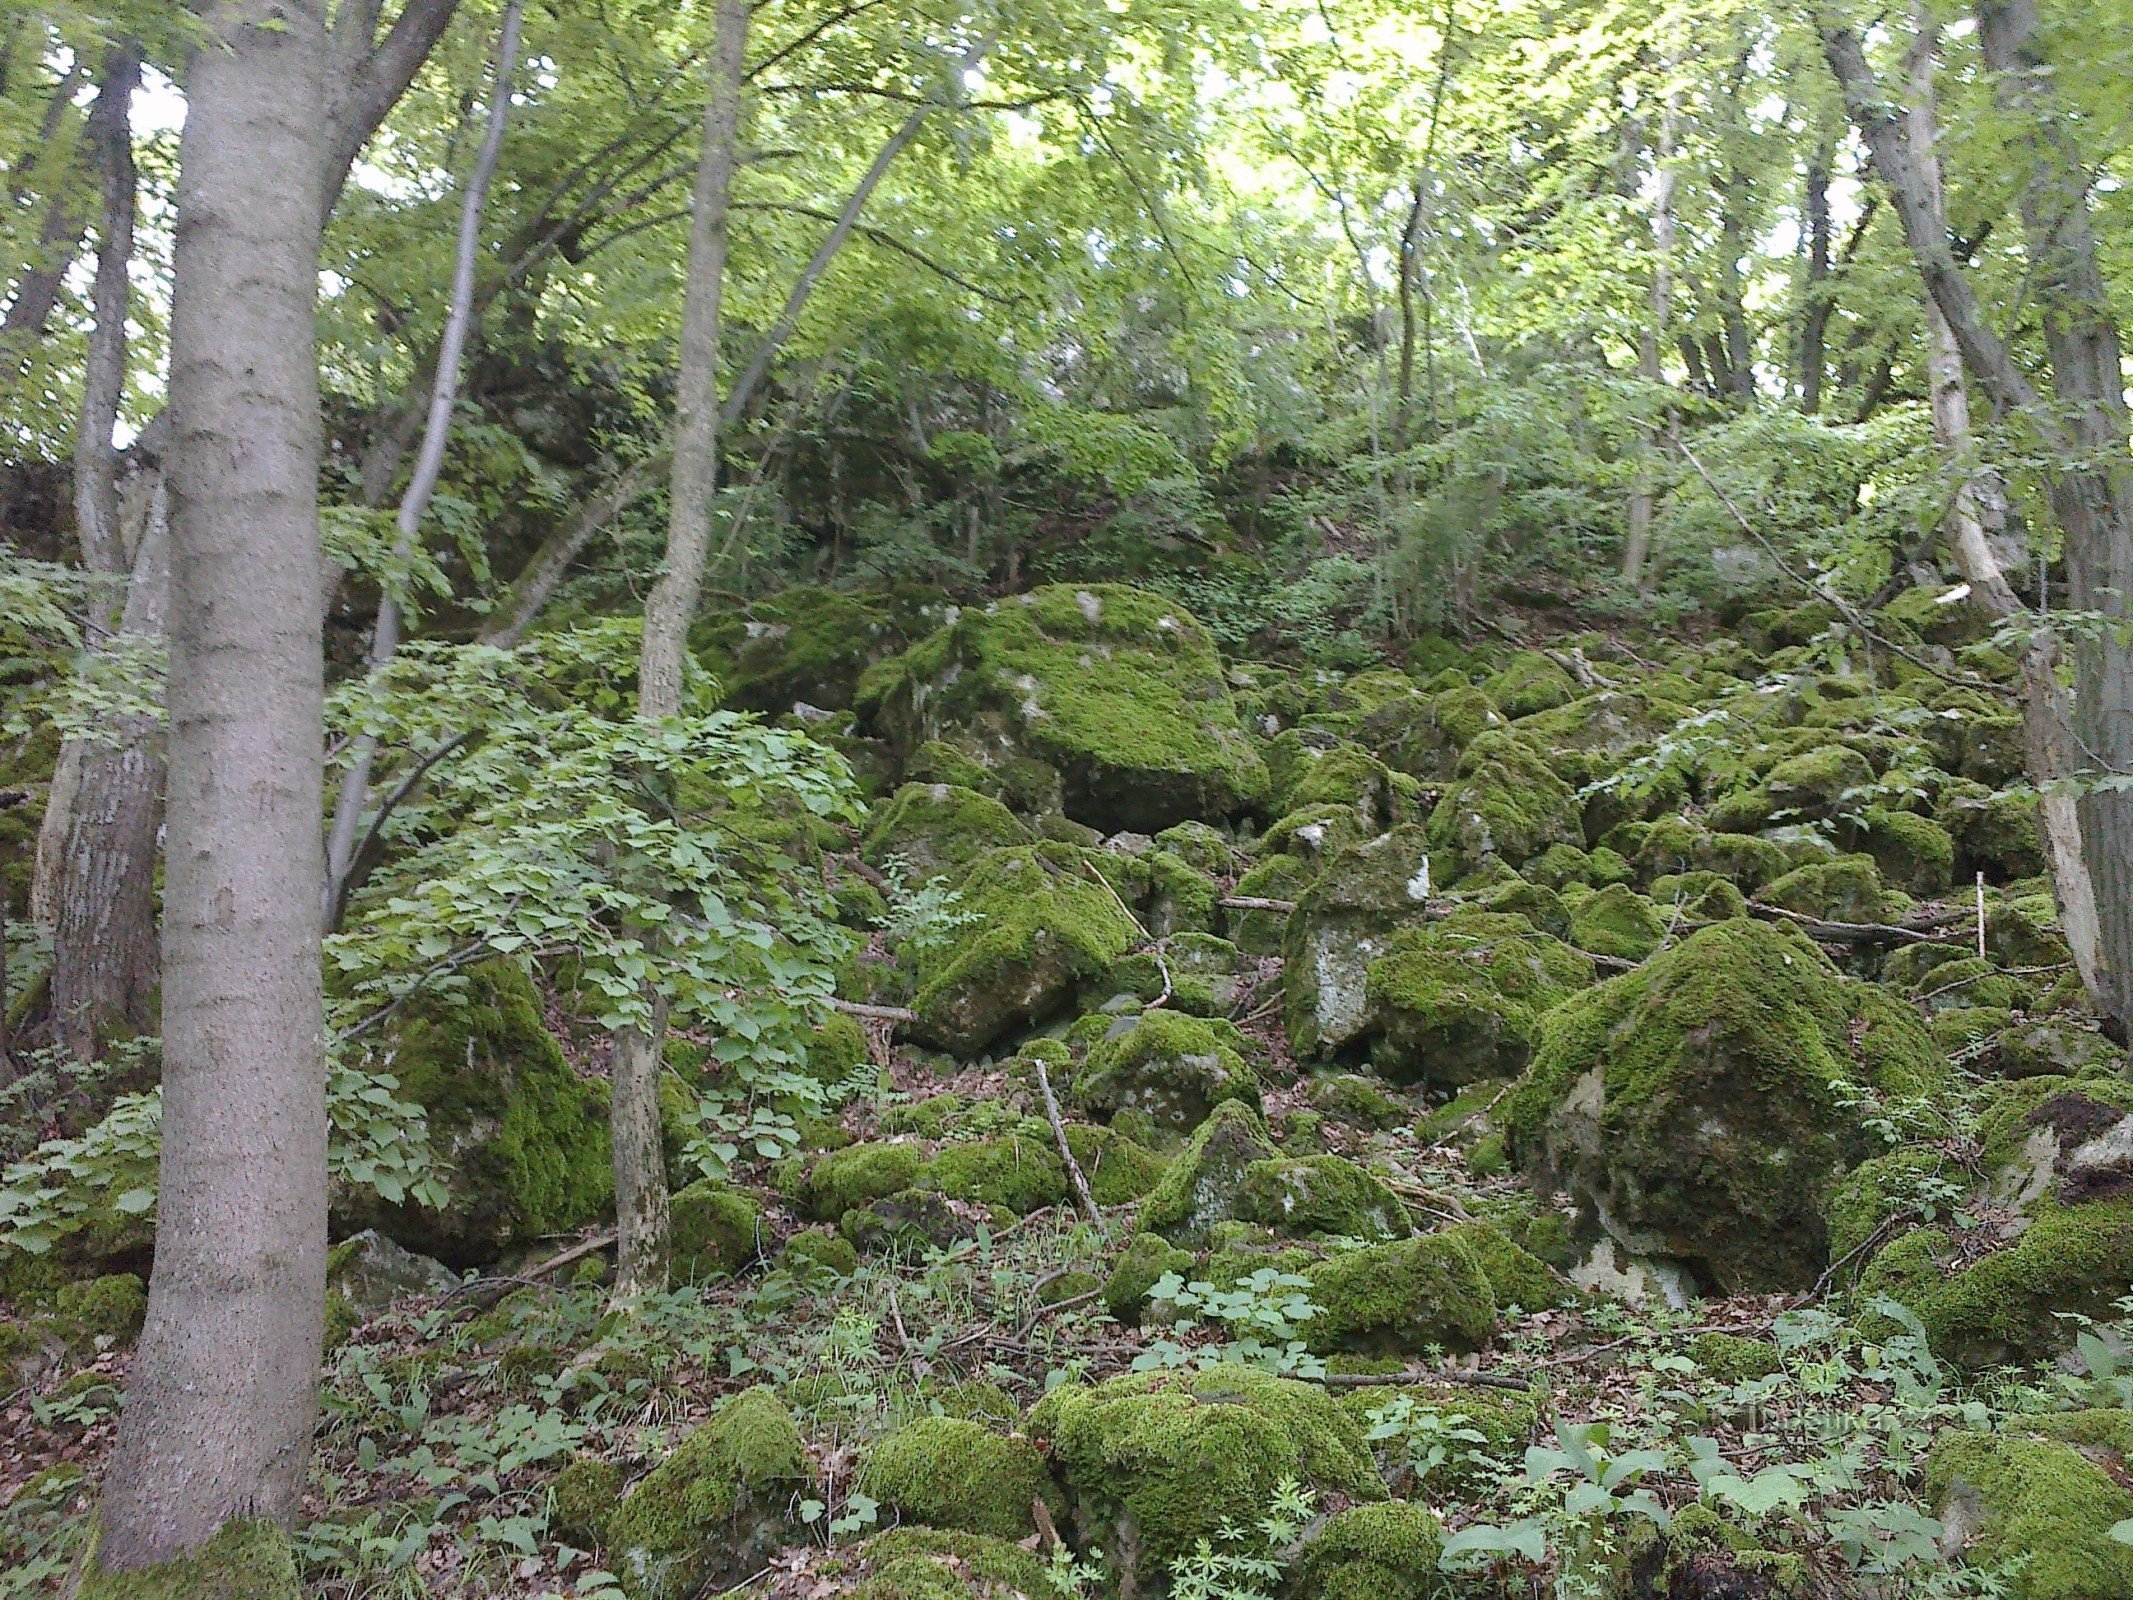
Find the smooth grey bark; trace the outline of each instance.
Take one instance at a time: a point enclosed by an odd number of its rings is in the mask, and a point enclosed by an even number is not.
[[[315,318],[326,53],[323,0],[221,0],[200,18],[206,39],[189,62],[176,208],[169,378],[171,532],[168,841],[164,928],[162,1142],[157,1240],[146,1318],[102,1495],[99,1561],[110,1572],[144,1569],[196,1550],[232,1521],[294,1522],[311,1439],[323,1335],[327,1195],[319,883],[323,697],[316,491],[320,452]]]
[[[422,441],[411,478],[396,513],[395,561],[405,565],[418,547],[420,526],[440,477],[449,440],[462,363],[475,313],[475,283],[482,209],[499,160],[510,109],[510,81],[519,45],[524,0],[510,0],[501,19],[483,138],[462,197],[448,310],[432,379]],[[330,829],[323,889],[325,927],[337,930],[345,910],[377,748],[376,737],[366,732],[357,736],[342,776]],[[390,663],[397,651],[403,621],[398,603],[388,588],[378,599],[367,668],[373,675]]]
[[[681,708],[688,630],[697,609],[706,561],[717,474],[720,418],[718,385],[731,188],[737,165],[749,0],[718,0],[708,69],[709,91],[692,202],[690,243],[680,342],[667,543],[662,569],[647,598],[640,651],[637,716],[652,723],[678,714]],[[611,1068],[611,1147],[616,1196],[618,1253],[615,1298],[621,1302],[664,1289],[667,1279],[669,1212],[658,1103],[665,1011],[656,992],[649,1026],[617,1030]],[[656,960],[654,935],[644,936]]]
[[[1803,211],[1806,227],[1806,269],[1802,292],[1802,310],[1799,343],[1799,402],[1801,411],[1809,416],[1819,413],[1827,367],[1827,331],[1835,306],[1832,281],[1832,221],[1829,192],[1834,156],[1834,140],[1826,139],[1818,142],[1808,160],[1804,176]]]
[[[62,74],[46,104],[38,139],[39,158],[27,164],[9,191],[18,202],[30,192],[32,175],[50,175],[51,189],[40,224],[38,241],[15,283],[4,317],[0,317],[0,352],[14,353],[34,343],[45,328],[64,282],[86,236],[90,215],[72,186],[76,131],[69,126],[74,114],[73,98],[87,72],[78,60]]]

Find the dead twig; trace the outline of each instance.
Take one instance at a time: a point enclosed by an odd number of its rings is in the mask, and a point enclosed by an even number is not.
[[[1100,1232],[1108,1236],[1108,1230],[1085,1177],[1071,1150],[1064,1124],[1043,1060],[1039,1057],[1035,1062],[1038,1085],[1057,1147],[1084,1213]]]

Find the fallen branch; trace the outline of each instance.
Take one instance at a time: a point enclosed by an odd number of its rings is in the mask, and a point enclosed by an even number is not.
[[[1350,1388],[1408,1386],[1429,1383],[1450,1383],[1492,1388],[1513,1392],[1529,1392],[1531,1384],[1487,1373],[1458,1370],[1423,1369],[1381,1374],[1328,1373],[1314,1380],[1329,1388]]]
[[[1102,1234],[1109,1235],[1101,1213],[1094,1200],[1085,1176],[1071,1151],[1064,1124],[1043,1060],[1039,1057],[1034,1060],[1038,1084],[1047,1115],[1057,1146],[1083,1211]]]
[[[868,1019],[900,1023],[912,1023],[918,1021],[918,1014],[909,1008],[875,1005],[848,1001],[831,996],[826,1002],[831,1009],[844,1013]]]
[[[1953,941],[1937,936],[1935,930],[1946,925],[1945,916],[1915,926],[1875,923],[1851,923],[1826,920],[1758,901],[1750,901],[1747,908],[1754,914],[1786,920],[1801,927],[1816,939],[1834,943],[1870,945],[1888,942],[1946,945],[1968,948],[1967,941]]]
[[[1218,899],[1218,905],[1224,908],[1273,912],[1285,914],[1292,913],[1296,908],[1296,901],[1246,896],[1227,896]]]
[[[617,1238],[615,1231],[610,1230],[586,1239],[514,1275],[502,1277],[485,1277],[450,1291],[447,1298],[463,1294],[467,1297],[470,1309],[485,1310],[503,1298],[506,1292],[514,1286],[536,1286],[549,1275],[584,1258],[614,1246]]]

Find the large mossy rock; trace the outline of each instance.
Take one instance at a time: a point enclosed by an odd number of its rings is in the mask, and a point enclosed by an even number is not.
[[[541,1017],[539,997],[524,970],[500,959],[469,967],[462,991],[413,1003],[395,1020],[374,1065],[398,1079],[398,1096],[422,1107],[447,1194],[445,1206],[435,1211],[409,1203],[387,1207],[347,1200],[337,1218],[349,1230],[372,1224],[404,1245],[458,1268],[487,1263],[514,1243],[577,1229],[598,1220],[613,1198],[605,1083],[578,1077]]]
[[[859,693],[859,709],[904,753],[931,739],[956,744],[990,767],[1030,759],[1055,769],[1066,815],[1108,833],[1123,829],[1150,833],[1187,820],[1224,819],[1262,806],[1269,786],[1265,765],[1237,718],[1217,652],[1199,622],[1171,600],[1120,585],[1051,585],[962,614],[953,624],[868,673]]]
[[[1490,730],[1477,736],[1461,755],[1455,780],[1445,791],[1429,819],[1427,837],[1435,878],[1445,883],[1487,864],[1499,862],[1514,869],[1556,845],[1581,846],[1584,842],[1581,812],[1575,792],[1553,769],[1542,750],[1511,730]]]
[[[1899,1150],[1861,1167],[1830,1202],[1831,1238],[1867,1242],[1892,1236],[1867,1265],[1859,1289],[1895,1299],[1918,1315],[1937,1354],[1970,1367],[2040,1358],[2069,1343],[2084,1317],[2105,1317],[2133,1277],[2133,1087],[2120,1080],[2041,1077],[2010,1085],[1998,1095],[1979,1127],[1986,1181],[1967,1197],[1968,1228],[1946,1218],[1920,1226],[1917,1199],[1941,1169],[1931,1149]]]
[[[877,1535],[856,1551],[857,1564],[865,1575],[835,1592],[849,1600],[1056,1600],[1058,1592],[1043,1561],[1018,1544],[986,1535],[922,1527],[899,1527]]]
[[[1102,1549],[1109,1578],[1123,1592],[1152,1596],[1168,1594],[1169,1564],[1204,1539],[1216,1542],[1225,1524],[1248,1529],[1265,1515],[1276,1486],[1287,1477],[1314,1491],[1364,1501],[1382,1500],[1386,1491],[1363,1439],[1361,1425],[1320,1388],[1233,1365],[1195,1372],[1132,1374],[1089,1387],[1062,1386],[1046,1397],[1030,1413],[1029,1432],[1047,1444],[1081,1545]]]
[[[1290,913],[1282,941],[1288,1034],[1299,1060],[1330,1059],[1359,1043],[1369,1030],[1372,1015],[1367,991],[1369,967],[1394,931],[1417,917],[1432,889],[1427,844],[1420,829],[1411,825],[1333,852]]]
[[[1378,1240],[1405,1236],[1411,1227],[1405,1207],[1383,1181],[1356,1164],[1334,1154],[1256,1162],[1248,1170],[1232,1211],[1236,1219],[1294,1237],[1318,1236]]]
[[[2111,1539],[2111,1527],[2133,1516],[2133,1492],[2125,1487],[2126,1457],[2118,1450],[2098,1450],[2101,1462],[2068,1443],[2023,1432],[1988,1434],[1953,1429],[1938,1440],[1927,1460],[1928,1487],[1940,1509],[1946,1542],[1981,1564],[2010,1564],[2014,1569],[2003,1592],[2012,1600],[2133,1600],[2133,1546]]]
[[[905,1521],[1017,1540],[1033,1532],[1033,1505],[1040,1501],[1057,1502],[1043,1455],[1025,1436],[1001,1436],[976,1421],[939,1415],[913,1421],[872,1446],[862,1459],[856,1485]]]
[[[1589,957],[1533,927],[1524,915],[1463,909],[1440,921],[1416,924],[1394,933],[1367,969],[1366,995],[1371,1015],[1373,1064],[1384,1077],[1397,1083],[1456,1088],[1485,1077],[1513,1075],[1524,1068],[1540,1038],[1541,1019],[1554,1004],[1592,984],[1597,970]]]
[[[1256,1078],[1244,1058],[1245,1041],[1233,1024],[1160,1008],[1117,1018],[1089,1051],[1085,1064],[1073,1082],[1069,1098],[1077,1108],[1107,1121],[1124,1110],[1141,1113],[1159,1127],[1184,1133],[1197,1127],[1220,1103],[1236,1100],[1258,1107],[1261,1098]]]
[[[974,1054],[1014,1028],[1039,1022],[1070,1005],[1080,985],[1101,979],[1138,939],[1139,931],[1111,888],[1091,874],[1082,851],[1057,844],[989,852],[977,861],[963,882],[961,908],[975,919],[919,962],[913,1033],[924,1042],[960,1055]]]
[[[789,1537],[787,1502],[810,1475],[806,1447],[792,1415],[770,1387],[758,1386],[728,1398],[704,1425],[685,1437],[624,1499],[607,1528],[612,1565],[629,1593],[650,1600],[686,1600],[706,1587],[747,1575]]]
[[[1591,1222],[1633,1256],[1662,1258],[1686,1266],[1700,1282],[1729,1293],[1809,1285],[1828,1262],[1821,1203],[1847,1170],[1874,1150],[1864,1103],[1871,1093],[1913,1096],[1933,1091],[1947,1068],[1915,1014],[1872,987],[1846,980],[1797,932],[1740,918],[1708,927],[1636,970],[1573,998],[1550,1015],[1535,1062],[1509,1101],[1504,1120],[1512,1152],[1546,1187],[1571,1194]]]

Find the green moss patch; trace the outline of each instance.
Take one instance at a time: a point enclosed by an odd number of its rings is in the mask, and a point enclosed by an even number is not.
[[[865,1452],[857,1480],[858,1487],[904,1520],[1017,1540],[1033,1532],[1033,1503],[1055,1498],[1044,1457],[1026,1437],[1003,1437],[978,1423],[950,1416],[921,1418],[889,1435]]]

